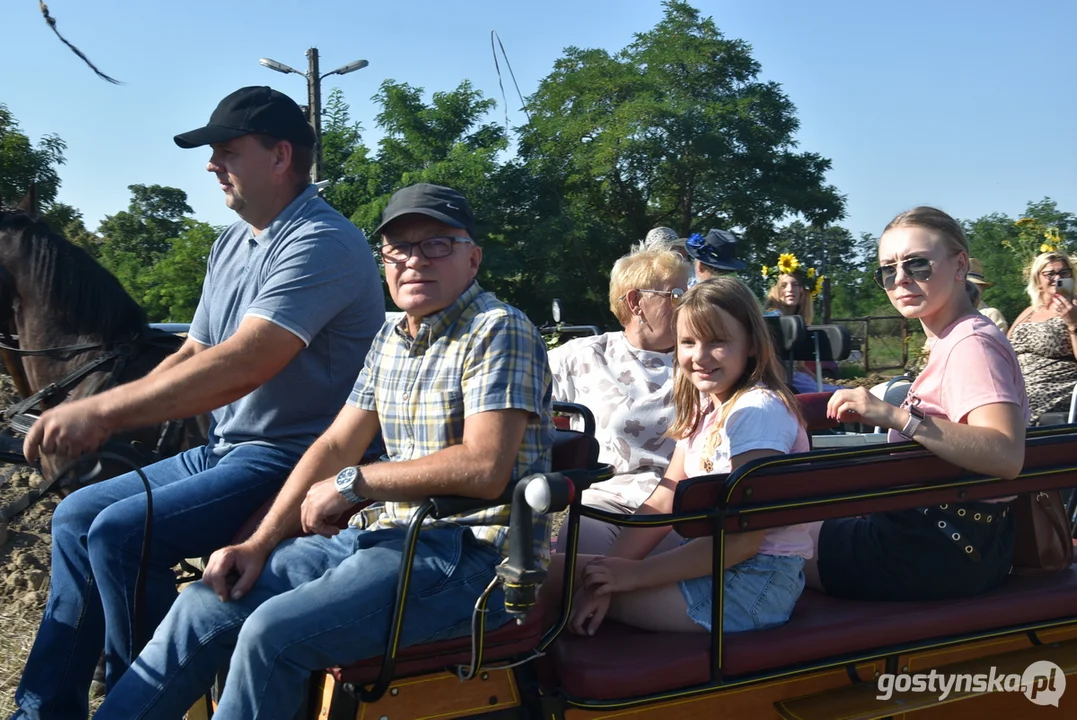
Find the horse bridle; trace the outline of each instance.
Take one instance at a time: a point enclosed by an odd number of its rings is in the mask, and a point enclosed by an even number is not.
[[[28,432],[35,419],[28,411],[50,401],[60,394],[74,387],[90,374],[108,362],[115,362],[101,389],[107,389],[113,386],[125,368],[127,363],[137,352],[134,342],[125,342],[74,369],[59,380],[50,384],[3,411],[0,416],[14,431],[23,433]],[[24,349],[16,346],[10,334],[6,330],[1,334],[6,342],[0,343],[0,351],[20,357],[27,356],[38,356],[65,361],[82,352],[107,347],[105,342],[94,342],[40,349]],[[23,385],[29,387],[21,361],[17,364]],[[13,377],[15,369],[6,362]]]

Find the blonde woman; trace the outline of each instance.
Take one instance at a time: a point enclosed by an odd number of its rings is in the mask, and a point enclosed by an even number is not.
[[[1041,415],[1050,412],[1064,412],[1068,410],[1073,390],[1077,382],[1077,306],[1072,299],[1073,277],[1073,260],[1065,254],[1058,252],[1047,252],[1036,257],[1029,268],[1027,291],[1032,304],[1014,321],[1008,336],[1018,358],[1028,391],[1032,424],[1037,423]]]
[[[618,259],[611,272],[609,295],[610,308],[624,330],[572,340],[548,353],[553,374],[553,399],[581,403],[595,414],[601,461],[612,464],[617,474],[611,479],[592,486],[583,492],[583,503],[606,511],[630,514],[644,502],[664,474],[676,443],[666,434],[674,419],[672,392],[674,333],[672,320],[674,305],[685,291],[692,268],[676,251],[659,248],[638,251]],[[618,527],[585,518],[581,521],[579,550],[584,553],[604,554],[617,536]],[[559,538],[559,549],[564,548],[564,538]]]

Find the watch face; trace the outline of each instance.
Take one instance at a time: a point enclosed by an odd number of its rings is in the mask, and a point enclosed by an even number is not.
[[[338,485],[344,484],[351,485],[358,475],[358,470],[354,467],[347,467],[340,471],[336,477],[336,481]]]

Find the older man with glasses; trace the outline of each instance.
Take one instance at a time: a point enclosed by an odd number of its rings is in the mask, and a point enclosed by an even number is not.
[[[553,435],[550,374],[542,336],[521,312],[482,290],[475,280],[482,257],[467,199],[451,188],[420,183],[395,193],[383,215],[381,253],[392,298],[405,314],[399,323],[387,322],[375,340],[349,400],[333,424],[303,457],[251,539],[213,553],[203,578],[182,593],[156,635],[99,709],[95,718],[176,717],[208,689],[218,669],[231,662],[215,719],[292,718],[302,702],[304,684],[311,672],[380,655],[385,650],[407,525],[424,499],[435,494],[498,499],[511,481],[550,469]],[[469,634],[474,605],[507,552],[509,507],[502,505],[424,524],[414,559],[401,646]],[[536,514],[532,539],[536,557],[549,561],[550,519]],[[354,466],[380,429],[390,461]],[[490,630],[506,622],[503,593],[496,589],[488,601],[485,625]],[[339,531],[336,518],[367,501],[381,502],[353,517],[352,526]],[[302,530],[313,535],[287,540]]]

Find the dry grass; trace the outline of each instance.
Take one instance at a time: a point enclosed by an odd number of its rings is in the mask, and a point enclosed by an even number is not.
[[[42,607],[29,608],[21,604],[15,604],[0,608],[0,717],[8,717],[15,711],[14,694],[19,682],[25,661],[33,641],[42,613]]]

